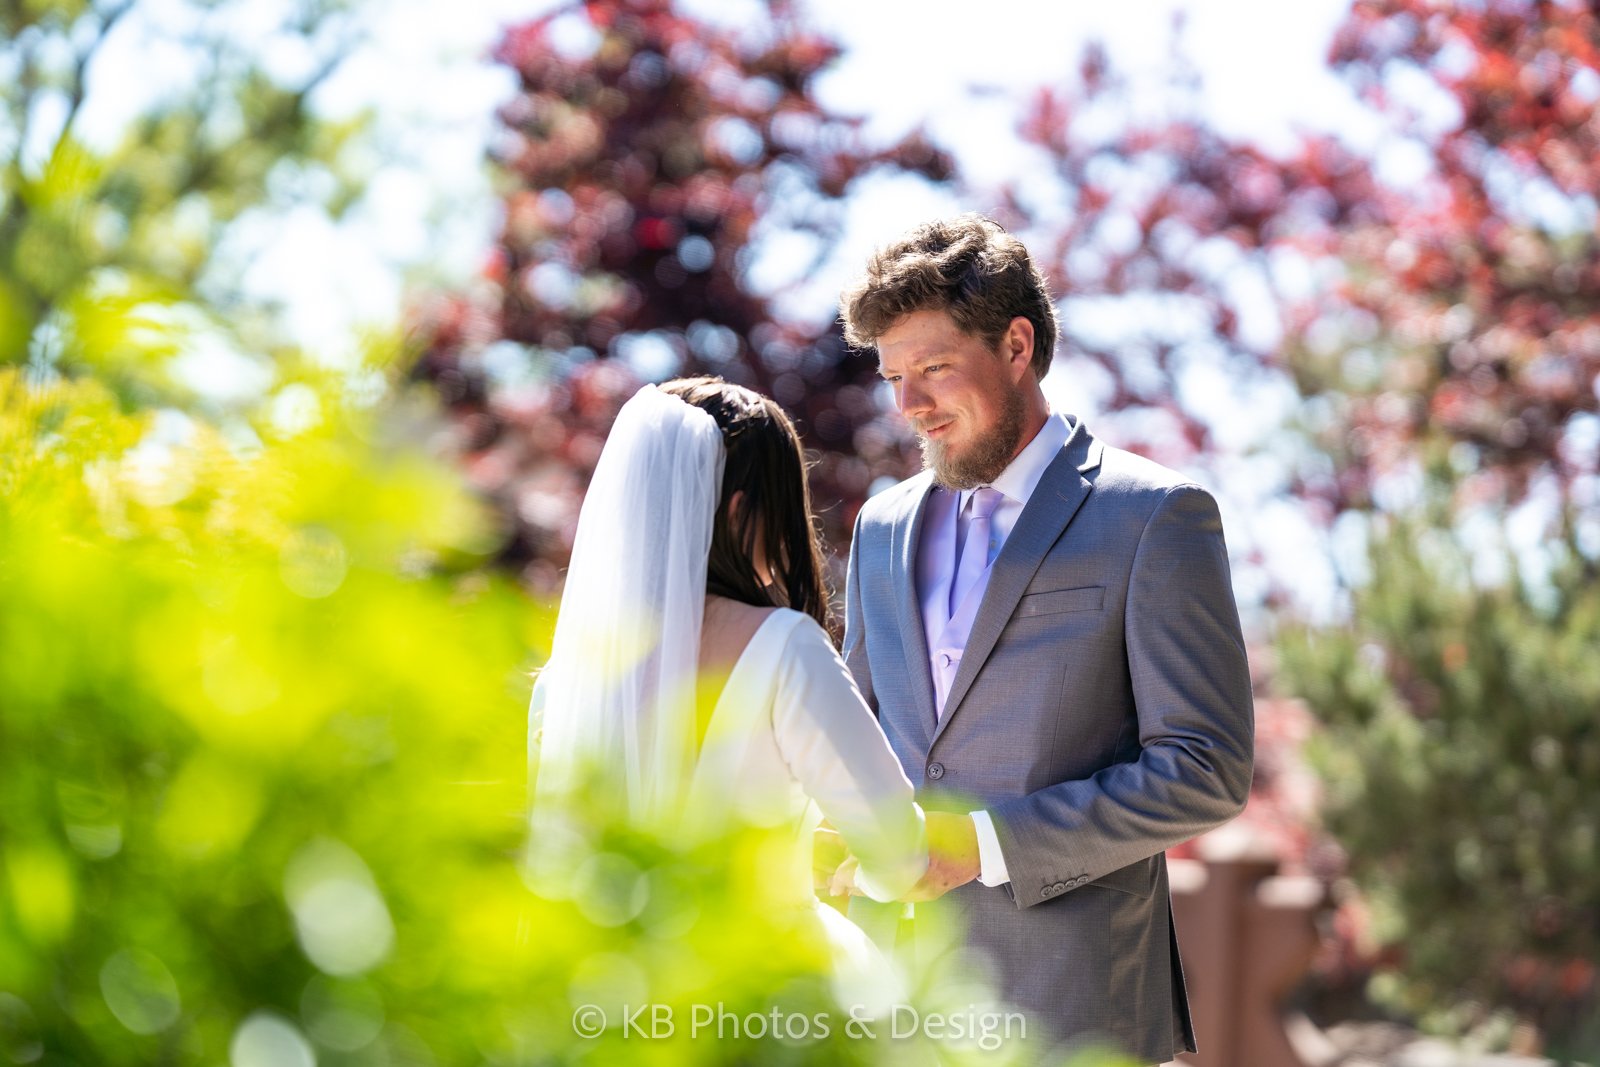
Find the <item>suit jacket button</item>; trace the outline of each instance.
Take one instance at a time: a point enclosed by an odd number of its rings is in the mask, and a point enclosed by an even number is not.
[[[935,762],[927,767],[926,774],[929,779],[936,780],[940,779],[944,776],[945,770],[941,763]]]

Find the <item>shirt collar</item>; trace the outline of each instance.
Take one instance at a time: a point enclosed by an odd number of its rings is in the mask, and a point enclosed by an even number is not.
[[[1025,505],[1050,464],[1070,438],[1070,427],[1064,415],[1052,412],[1035,436],[990,485],[1001,492],[1007,500]],[[973,490],[963,490],[959,496],[958,511],[965,508]]]

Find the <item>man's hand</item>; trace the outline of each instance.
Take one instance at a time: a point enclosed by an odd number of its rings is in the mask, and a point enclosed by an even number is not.
[[[979,876],[981,866],[976,830],[970,815],[930,811],[926,813],[926,828],[929,851],[929,866],[923,877],[903,898],[910,902],[929,901],[939,898],[952,889],[972,881]]]

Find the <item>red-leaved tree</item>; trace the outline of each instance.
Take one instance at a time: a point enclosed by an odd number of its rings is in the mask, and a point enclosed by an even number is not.
[[[867,147],[854,119],[825,109],[812,95],[815,78],[839,52],[834,42],[804,26],[788,2],[772,2],[767,23],[738,31],[684,15],[668,0],[588,0],[507,30],[495,55],[520,77],[520,91],[499,110],[503,129],[493,151],[505,184],[503,224],[487,274],[477,290],[437,300],[424,311],[428,346],[417,373],[436,384],[454,413],[468,476],[501,505],[509,526],[506,558],[540,592],[554,591],[569,549],[581,496],[616,410],[641,382],[680,374],[715,373],[773,396],[795,417],[819,462],[812,475],[818,500],[844,504],[823,512],[828,534],[841,538],[873,479],[910,470],[914,452],[872,393],[873,363],[849,357],[834,324],[786,321],[748,278],[751,259],[764,235],[793,230],[810,236],[819,263],[840,230],[842,202],[853,181],[875,168],[895,168],[943,181],[950,176],[950,161],[918,134],[887,148]]]
[[[1023,138],[1046,153],[1067,208],[1037,194],[1038,175],[1004,193],[1012,222],[1042,235],[1036,244],[1068,301],[1159,299],[1167,320],[1107,334],[1066,315],[1064,350],[1100,365],[1109,384],[1107,407],[1165,413],[1130,425],[1135,436],[1180,462],[1210,449],[1218,414],[1184,402],[1185,365],[1210,356],[1236,377],[1288,372],[1305,402],[1299,422],[1318,447],[1295,471],[1294,490],[1325,519],[1410,498],[1393,484],[1436,473],[1460,506],[1514,506],[1540,485],[1564,502],[1591,506],[1596,498],[1596,378],[1600,371],[1600,238],[1595,205],[1600,183],[1600,26],[1591,5],[1513,0],[1458,6],[1412,0],[1356,3],[1332,44],[1329,63],[1383,120],[1387,135],[1373,151],[1356,151],[1333,134],[1310,135],[1285,159],[1220,135],[1198,118],[1118,125],[1111,135],[1083,136],[1081,117],[1124,103],[1123,88],[1093,50],[1074,85],[1040,90],[1022,124]],[[1267,310],[1276,321],[1270,331],[1242,332],[1241,316]]]

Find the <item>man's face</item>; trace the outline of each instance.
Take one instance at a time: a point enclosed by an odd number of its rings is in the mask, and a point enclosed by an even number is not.
[[[879,373],[893,386],[896,404],[919,438],[926,466],[940,484],[960,490],[987,484],[1002,472],[1017,452],[1024,423],[1027,356],[1031,351],[1032,333],[1026,320],[1016,320],[995,348],[961,330],[945,310],[922,310],[906,315],[878,337]],[[1019,331],[1026,334],[1026,349],[1018,359]]]

